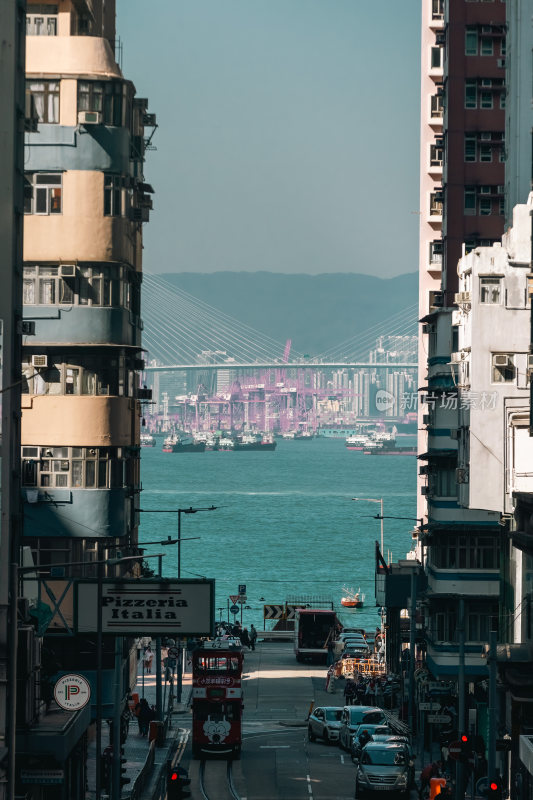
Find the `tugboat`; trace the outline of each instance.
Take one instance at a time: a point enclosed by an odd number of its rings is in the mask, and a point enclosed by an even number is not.
[[[274,451],[277,445],[272,436],[268,434],[243,434],[234,440],[234,451]]]
[[[166,437],[163,444],[162,452],[177,453],[205,452],[206,445],[205,441],[195,441],[190,437],[186,435],[184,436],[173,433]]]
[[[350,608],[362,608],[364,605],[365,595],[360,593],[360,589],[356,593],[353,589],[349,589],[343,586],[343,590],[346,594],[342,597],[340,602],[343,607]]]

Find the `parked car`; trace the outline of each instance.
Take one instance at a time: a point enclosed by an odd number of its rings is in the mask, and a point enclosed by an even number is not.
[[[374,724],[386,724],[386,717],[382,709],[372,706],[344,706],[342,710],[339,734],[339,745],[345,750],[349,751],[351,746],[351,738],[361,723]]]
[[[371,724],[361,723],[351,737],[350,752],[351,758],[354,763],[358,763],[363,747],[359,740],[360,733],[364,730],[368,731],[373,741],[379,740],[382,741],[386,741],[392,734],[392,732],[388,725],[376,724]]]
[[[360,798],[363,794],[387,791],[407,797],[414,783],[414,762],[408,745],[404,743],[369,742],[362,750],[356,773],[355,797]]]
[[[359,658],[363,657],[365,658],[370,656],[370,650],[367,644],[363,642],[347,641],[341,654],[341,658]]]
[[[322,738],[325,744],[336,743],[339,738],[340,720],[342,712],[342,707],[316,707],[311,713],[308,720],[308,737],[309,741],[315,741],[316,738]]]

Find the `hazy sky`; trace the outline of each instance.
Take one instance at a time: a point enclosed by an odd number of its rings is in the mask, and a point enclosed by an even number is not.
[[[159,124],[153,142],[158,151],[148,153],[145,176],[155,189],[154,210],[145,231],[145,269],[151,272],[211,272],[221,270],[266,270],[288,273],[359,272],[387,277],[417,270],[419,103],[419,60],[420,0],[141,0],[117,0],[117,31],[123,42],[123,71],[135,83],[138,96],[146,96]]]

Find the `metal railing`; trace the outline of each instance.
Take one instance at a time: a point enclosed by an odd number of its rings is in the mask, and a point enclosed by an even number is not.
[[[144,765],[135,780],[128,795],[127,796],[128,800],[140,800],[145,786],[154,764],[156,740],[155,739],[151,741]]]

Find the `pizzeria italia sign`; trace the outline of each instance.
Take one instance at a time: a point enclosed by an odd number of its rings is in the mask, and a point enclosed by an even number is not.
[[[95,633],[98,628],[98,619],[100,615],[103,634],[128,635],[156,635],[203,636],[212,634],[214,615],[214,580],[181,580],[167,581],[158,579],[144,580],[102,580],[101,603],[98,602],[98,581],[78,581],[76,587],[76,633]]]

